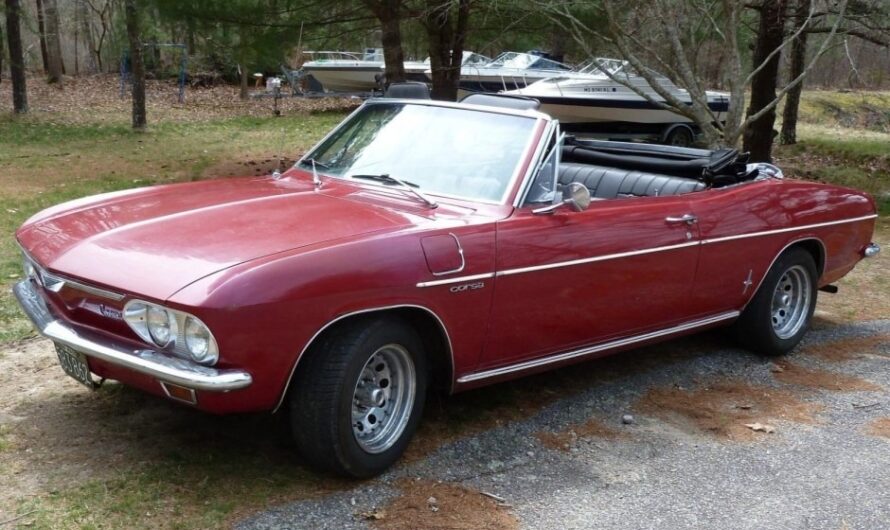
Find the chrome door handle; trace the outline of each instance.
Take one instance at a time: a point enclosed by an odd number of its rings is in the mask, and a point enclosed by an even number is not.
[[[670,216],[665,218],[666,222],[671,224],[678,223],[685,223],[688,225],[692,225],[698,222],[698,217],[692,214],[685,214],[679,217]]]

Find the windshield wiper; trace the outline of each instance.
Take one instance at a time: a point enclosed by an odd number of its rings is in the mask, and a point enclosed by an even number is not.
[[[314,165],[323,169],[330,169],[329,166],[311,157],[301,159],[300,164]]]
[[[426,204],[429,208],[434,208],[438,207],[438,203],[418,190],[419,186],[415,183],[397,178],[387,174],[357,174],[349,176],[350,178],[371,180],[383,183],[389,185],[400,185],[401,188],[409,192]]]

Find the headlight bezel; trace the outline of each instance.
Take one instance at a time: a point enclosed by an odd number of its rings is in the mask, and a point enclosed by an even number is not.
[[[218,344],[211,330],[201,319],[189,313],[169,308],[158,304],[137,299],[132,299],[125,304],[123,312],[124,321],[136,335],[146,343],[163,351],[168,352],[202,365],[213,366],[218,362],[219,355]],[[169,335],[166,343],[158,338],[152,332],[148,316],[150,310],[163,312],[167,315],[169,328]],[[205,350],[201,350],[196,354],[189,345],[186,336],[186,329],[189,322],[203,329],[207,337]]]

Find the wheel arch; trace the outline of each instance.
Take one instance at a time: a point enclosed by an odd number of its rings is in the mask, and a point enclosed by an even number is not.
[[[444,322],[434,311],[424,306],[407,304],[359,310],[343,314],[332,319],[319,329],[315,333],[303,347],[293,366],[273,412],[277,412],[282,406],[302,360],[312,346],[327,334],[339,328],[364,318],[386,314],[395,315],[405,320],[417,331],[422,341],[430,363],[430,372],[433,384],[452,391],[454,382],[454,360],[451,340]]]
[[[822,240],[815,236],[805,236],[793,240],[789,242],[779,250],[764,271],[759,280],[756,286],[752,291],[742,310],[751,302],[777,260],[786,252],[793,248],[802,248],[808,252],[813,257],[817,270],[817,275],[816,282],[818,288],[818,283],[824,273],[827,263],[827,252],[826,247]]]

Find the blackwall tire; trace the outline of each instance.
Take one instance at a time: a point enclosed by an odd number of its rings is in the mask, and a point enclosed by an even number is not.
[[[735,335],[742,344],[754,352],[769,356],[777,356],[786,354],[798,344],[808,330],[816,304],[818,275],[815,262],[811,254],[802,248],[791,248],[782,254],[767,273],[766,277],[734,326]]]
[[[292,382],[289,398],[290,423],[296,444],[308,464],[318,469],[347,477],[368,478],[385,471],[403,454],[419,423],[426,394],[428,376],[426,359],[421,340],[415,330],[402,320],[391,316],[365,318],[330,330],[305,355]]]

